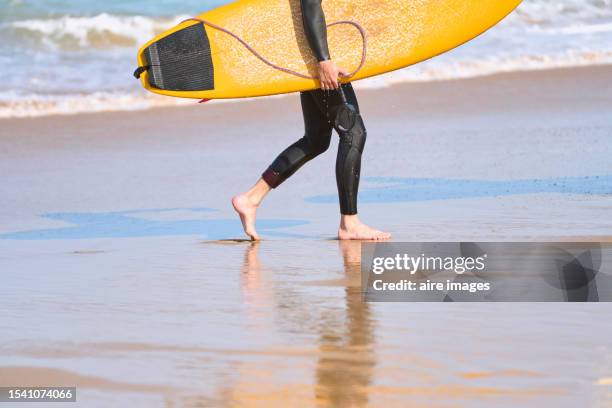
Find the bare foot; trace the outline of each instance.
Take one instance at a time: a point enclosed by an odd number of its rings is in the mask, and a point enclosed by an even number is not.
[[[260,239],[255,229],[255,225],[256,215],[257,206],[250,201],[249,197],[245,194],[235,196],[232,200],[232,204],[234,208],[239,215],[245,232],[250,238],[251,240],[256,241]]]
[[[338,233],[338,238],[341,240],[386,240],[391,238],[391,234],[377,230],[366,225],[358,221],[358,222],[349,226],[344,225],[339,228]]]

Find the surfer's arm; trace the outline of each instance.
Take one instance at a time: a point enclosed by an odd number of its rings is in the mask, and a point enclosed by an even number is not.
[[[346,72],[343,68],[338,68],[331,60],[329,53],[327,38],[327,28],[324,14],[320,0],[300,0],[301,4],[304,29],[307,40],[315,56],[319,62],[319,78],[322,90],[338,89],[338,76],[346,76]]]
[[[321,3],[321,0],[300,0],[301,4],[303,23],[305,34],[308,42],[315,56],[319,62],[329,60],[330,58],[327,40],[327,31],[325,18]]]

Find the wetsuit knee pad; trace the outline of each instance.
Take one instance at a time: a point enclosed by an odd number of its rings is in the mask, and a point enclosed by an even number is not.
[[[334,127],[339,133],[348,132],[356,125],[358,113],[356,108],[353,105],[346,103],[337,106],[334,113]]]
[[[340,106],[336,113],[336,117],[334,123],[334,127],[339,134],[342,142],[349,144],[361,153],[363,152],[367,135],[367,133],[362,117],[353,106],[349,104],[345,104]]]

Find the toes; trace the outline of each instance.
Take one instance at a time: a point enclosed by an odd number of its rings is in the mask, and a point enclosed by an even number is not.
[[[380,231],[376,231],[376,239],[379,240],[385,240],[390,238],[392,236],[388,233]]]
[[[361,240],[365,240],[378,241],[385,240],[391,238],[391,234],[381,231],[366,227],[360,230],[349,233],[344,233],[339,230],[338,235],[338,239]]]

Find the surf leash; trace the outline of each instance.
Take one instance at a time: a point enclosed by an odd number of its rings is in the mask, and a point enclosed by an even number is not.
[[[182,23],[189,21],[196,21],[212,28],[223,32],[231,36],[239,42],[256,57],[267,65],[279,71],[283,72],[306,79],[317,79],[316,77],[301,73],[275,64],[264,57],[244,40],[239,36],[229,30],[203,19],[193,17],[185,20]],[[327,25],[327,27],[344,24],[351,25],[357,28],[362,38],[362,43],[363,43],[361,60],[359,65],[356,69],[346,76],[346,78],[354,77],[365,65],[367,54],[367,35],[365,29],[359,24],[353,21],[347,20],[341,20]]]
[[[190,21],[195,21],[227,34],[235,39],[257,58],[264,63],[274,69],[283,72],[305,79],[317,79],[317,77],[301,73],[291,69],[277,65],[264,57],[248,43],[238,35],[225,28],[203,19],[194,17],[182,21],[181,24]],[[348,20],[341,20],[326,25],[329,27],[346,24],[355,27],[359,32],[362,38],[362,50],[360,63],[357,68],[343,78],[350,78],[356,75],[362,69],[365,64],[367,56],[367,34],[365,30],[359,23]],[[138,79],[142,73],[150,68],[150,65],[142,67],[139,67],[133,75]],[[207,102],[210,99],[202,99],[199,103]]]

